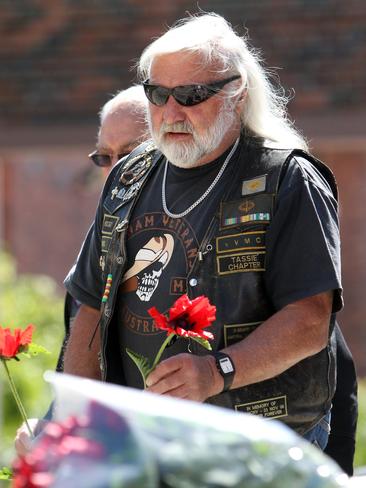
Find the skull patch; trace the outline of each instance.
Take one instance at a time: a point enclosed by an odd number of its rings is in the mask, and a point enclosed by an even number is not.
[[[134,263],[126,272],[122,280],[122,292],[128,292],[135,291],[140,300],[146,302],[150,301],[153,294],[158,287],[160,278],[163,272],[170,260],[174,249],[174,238],[169,234],[163,234],[163,236],[157,236],[152,238],[137,252]]]

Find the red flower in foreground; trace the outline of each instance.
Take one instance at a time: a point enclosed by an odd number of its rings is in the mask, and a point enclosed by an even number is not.
[[[168,318],[154,307],[150,308],[148,312],[155,321],[157,328],[168,331],[168,335],[173,333],[185,337],[199,337],[203,339],[213,339],[213,334],[204,330],[205,327],[211,326],[216,317],[216,307],[210,304],[208,298],[204,296],[199,296],[191,301],[186,294],[178,298],[170,309]]]
[[[27,346],[31,343],[32,339],[32,335],[34,327],[32,324],[29,324],[24,331],[18,328],[15,329],[13,334],[9,328],[2,328],[0,325],[0,359],[10,359],[14,358],[17,354],[26,350]]]

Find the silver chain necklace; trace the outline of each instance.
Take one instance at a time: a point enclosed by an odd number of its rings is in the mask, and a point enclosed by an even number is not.
[[[162,202],[164,211],[169,217],[174,218],[180,218],[185,216],[189,213],[203,201],[214,188],[221,177],[230,161],[232,156],[237,148],[240,138],[238,137],[233,146],[230,152],[226,158],[220,170],[215,178],[211,184],[201,196],[198,200],[197,200],[189,207],[184,211],[180,213],[176,214],[171,212],[167,207],[166,198],[166,181],[168,165],[168,160],[166,160],[162,184]]]

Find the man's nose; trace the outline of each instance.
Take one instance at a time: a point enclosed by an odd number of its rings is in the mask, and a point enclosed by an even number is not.
[[[186,116],[184,111],[184,107],[177,102],[171,94],[163,108],[164,112],[163,113],[163,118],[165,122],[171,124],[176,122],[185,120]]]

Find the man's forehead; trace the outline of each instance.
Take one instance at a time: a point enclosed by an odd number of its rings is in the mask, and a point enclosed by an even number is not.
[[[126,101],[122,103],[113,107],[106,115],[106,119],[108,118],[112,118],[116,119],[121,118],[130,118],[132,113],[137,110],[136,109],[136,103],[130,102],[131,101]]]
[[[163,79],[171,78],[177,81],[178,84],[188,84],[199,83],[216,78],[219,67],[217,62],[207,63],[202,54],[189,52],[177,52],[158,55],[154,58],[151,65],[149,78],[151,83],[158,83]]]
[[[144,121],[144,115],[142,109],[138,111],[136,107],[132,104],[128,105],[124,105],[115,109],[107,114],[104,119],[101,125],[101,132],[105,132],[126,130],[137,131],[141,130],[140,126]]]
[[[103,122],[98,135],[97,146],[98,150],[108,151],[112,150],[121,153],[134,146],[143,135],[146,129],[145,125],[138,115],[137,115],[132,112],[125,111],[118,114],[117,112],[108,114]]]

